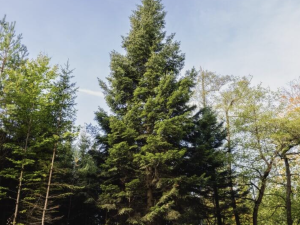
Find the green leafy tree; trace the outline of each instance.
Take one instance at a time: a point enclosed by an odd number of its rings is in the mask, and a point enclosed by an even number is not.
[[[297,98],[289,98],[289,101],[284,105],[287,106],[283,108],[283,112],[272,119],[273,132],[270,136],[273,144],[276,146],[277,154],[284,161],[285,179],[285,202],[286,224],[292,225],[294,220],[292,213],[293,209],[292,203],[294,198],[292,193],[293,191],[292,185],[291,160],[291,156],[295,154],[299,154],[298,150],[300,142],[300,134],[299,129],[300,123],[299,108],[297,102]],[[291,86],[291,90],[295,88],[295,86]]]
[[[3,93],[3,80],[7,79],[6,72],[9,69],[15,69],[20,67],[20,65],[25,63],[25,60],[28,54],[26,47],[21,43],[22,35],[16,35],[15,26],[15,22],[11,23],[7,22],[5,15],[0,22],[0,98],[1,110],[0,114],[2,114],[5,109],[5,101]],[[4,148],[4,144],[8,137],[7,133],[3,129],[2,121],[0,119],[0,171],[7,166],[10,162],[5,158],[9,155],[9,151]],[[0,199],[6,195],[5,187],[0,188]],[[0,187],[2,182],[2,177],[0,177]]]
[[[239,150],[237,153],[237,157],[240,170],[240,176],[250,188],[251,192],[249,195],[252,200],[251,205],[252,209],[252,220],[253,224],[259,224],[259,210],[266,192],[267,186],[271,176],[273,167],[278,153],[271,140],[271,136],[274,131],[271,120],[275,118],[280,111],[277,102],[276,95],[269,90],[260,85],[253,87],[249,86],[245,86],[243,90],[246,94],[247,98],[240,102],[234,112],[235,118],[233,126],[237,137],[235,138],[238,145]]]
[[[3,124],[5,132],[10,135],[10,141],[7,141],[4,146],[6,149],[11,151],[11,155],[8,158],[12,165],[1,171],[1,176],[18,180],[17,188],[16,192],[17,196],[12,198],[16,199],[15,208],[13,219],[13,224],[17,223],[18,216],[19,212],[26,213],[26,209],[31,197],[25,197],[27,194],[22,195],[22,189],[26,192],[33,191],[35,183],[42,179],[43,174],[42,170],[37,170],[34,166],[40,143],[39,137],[43,135],[43,129],[39,124],[44,115],[44,108],[46,108],[48,103],[48,92],[51,86],[51,82],[57,75],[57,67],[49,67],[49,58],[41,55],[35,60],[29,61],[16,70],[12,70],[7,71],[8,78],[4,82],[4,87],[3,92],[5,97],[6,105],[5,111],[2,117]],[[19,204],[22,204],[21,209]]]
[[[1,21],[0,19],[0,76],[1,86],[2,84],[3,79],[5,79],[5,70],[9,68],[10,69],[15,69],[20,67],[20,65],[24,63],[26,58],[28,54],[27,49],[25,45],[21,44],[22,36],[21,34],[17,35],[15,29],[16,22],[11,22],[11,23],[6,21],[6,17],[5,15]]]
[[[224,185],[228,185],[228,191],[230,202],[226,201],[227,204],[231,205],[232,210],[227,209],[226,219],[228,219],[227,223],[235,223],[231,219],[233,213],[236,224],[242,224],[241,214],[245,214],[244,200],[243,199],[247,193],[246,187],[239,181],[240,177],[237,171],[239,159],[237,155],[238,150],[237,146],[234,122],[238,118],[237,111],[239,106],[247,97],[248,92],[246,91],[250,83],[250,79],[247,77],[239,77],[218,75],[212,72],[200,69],[196,78],[196,85],[193,96],[192,102],[197,104],[199,108],[204,107],[210,107],[216,111],[219,120],[224,121],[224,126],[226,130],[226,144],[227,154],[223,160],[227,160],[227,169],[228,173],[227,180]]]
[[[200,69],[197,74],[196,79],[196,83],[192,99],[193,103],[197,105],[199,109],[207,107],[214,107],[215,105],[217,96],[219,95],[221,90],[223,89],[225,85],[230,83],[234,78],[235,77],[230,76],[226,76],[218,75],[215,73],[210,71],[204,70],[200,67]]]

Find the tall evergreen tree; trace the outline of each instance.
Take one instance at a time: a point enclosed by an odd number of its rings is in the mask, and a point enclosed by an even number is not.
[[[167,224],[173,221],[178,221],[183,212],[176,209],[181,183],[186,176],[177,172],[177,168],[181,163],[187,149],[182,145],[182,141],[192,123],[191,114],[193,108],[188,105],[191,95],[191,89],[194,84],[195,71],[188,72],[184,77],[178,77],[184,63],[184,56],[180,51],[178,42],[173,41],[174,35],[166,37],[164,30],[165,23],[164,19],[165,13],[160,0],[143,0],[142,3],[130,18],[131,24],[131,30],[127,37],[123,38],[123,47],[126,52],[126,56],[112,51],[111,58],[111,74],[108,78],[109,86],[100,80],[100,85],[105,92],[107,102],[113,113],[109,118],[110,133],[108,135],[108,155],[102,168],[102,175],[107,178],[101,187],[102,193],[99,198],[99,204],[101,208],[107,210],[107,224]]]
[[[58,81],[54,84],[53,89],[51,92],[52,100],[51,105],[49,108],[49,117],[51,120],[51,124],[48,125],[53,129],[50,131],[53,136],[53,148],[49,172],[46,192],[45,197],[44,206],[42,212],[41,223],[44,225],[47,220],[46,213],[50,213],[49,209],[47,209],[50,192],[52,181],[53,172],[55,164],[55,160],[57,153],[62,154],[62,156],[68,155],[66,151],[68,149],[66,143],[70,142],[74,136],[72,132],[74,124],[75,114],[76,111],[74,107],[75,106],[76,90],[75,83],[71,83],[72,74],[72,70],[69,69],[69,63],[67,63],[65,67],[61,69],[61,73]],[[60,185],[64,182],[57,181],[56,187]],[[70,153],[69,164],[71,165],[71,154]],[[54,219],[50,217],[49,220]],[[70,165],[69,168],[71,169]]]

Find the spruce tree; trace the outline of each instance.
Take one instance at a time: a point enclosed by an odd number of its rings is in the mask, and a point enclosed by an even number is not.
[[[63,179],[66,175],[71,175],[72,165],[72,154],[70,146],[75,135],[71,132],[74,130],[74,122],[76,110],[75,109],[76,88],[75,83],[71,83],[72,75],[72,70],[69,69],[69,62],[66,66],[61,68],[61,72],[58,81],[54,83],[53,87],[50,93],[51,97],[51,103],[48,109],[49,133],[51,137],[52,145],[52,156],[50,162],[48,177],[47,188],[45,194],[44,206],[42,211],[41,222],[42,225],[56,219],[52,216],[48,206],[51,195],[51,192],[59,190],[59,193],[55,195],[64,196],[69,192],[60,187],[68,184],[68,180]],[[54,162],[59,154],[58,163]],[[52,183],[55,183],[55,187],[51,189]],[[60,168],[55,168],[55,166],[60,166]],[[46,214],[50,215],[47,218]],[[60,177],[59,181],[57,177]]]
[[[107,210],[106,224],[167,224],[172,221],[178,221],[183,212],[176,209],[180,187],[186,175],[177,172],[187,149],[181,144],[188,131],[188,127],[192,124],[191,113],[193,108],[188,105],[191,95],[191,89],[194,84],[195,71],[193,70],[180,77],[180,72],[184,64],[184,55],[180,52],[179,43],[173,40],[174,34],[166,36],[164,31],[165,23],[164,19],[165,13],[160,0],[144,0],[130,18],[131,24],[131,29],[128,36],[124,37],[122,45],[127,54],[123,55],[112,51],[111,58],[111,74],[108,78],[108,86],[101,80],[100,84],[106,95],[106,100],[113,113],[109,118],[108,149],[108,155],[102,167],[102,176],[107,179],[101,186],[101,194],[99,198],[99,204],[101,208]]]

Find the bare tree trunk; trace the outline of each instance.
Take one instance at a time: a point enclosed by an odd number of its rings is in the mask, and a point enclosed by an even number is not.
[[[287,180],[286,187],[286,209],[287,223],[288,225],[292,225],[293,223],[293,221],[291,211],[291,191],[292,193],[291,186],[291,175],[289,163],[288,159],[286,155],[284,155],[284,159],[286,170],[286,176]]]
[[[264,194],[266,186],[267,181],[267,177],[268,177],[270,172],[272,168],[273,162],[273,158],[272,161],[269,163],[267,168],[265,172],[264,173],[263,177],[261,179],[261,185],[259,189],[259,193],[257,198],[254,203],[253,216],[253,225],[257,225],[258,223],[257,218],[258,220],[258,213],[259,207],[262,201]]]
[[[57,147],[57,141],[54,146],[53,151],[52,159],[50,169],[48,181],[47,190],[46,195],[45,202],[43,210],[42,219],[42,225],[46,224],[45,223],[45,216],[47,208],[48,201],[49,197],[50,188],[51,184],[51,180],[53,171],[54,163]]]
[[[217,223],[218,225],[222,225],[223,224],[222,221],[220,206],[219,201],[219,196],[217,184],[215,183],[214,183],[213,187],[214,193],[215,206],[216,210]],[[214,180],[214,182],[217,182],[215,180]]]
[[[203,107],[205,108],[207,104],[206,103],[206,97],[205,82],[205,73],[202,69],[201,71],[201,78],[202,82],[201,80],[202,88],[202,95]]]
[[[235,195],[233,187],[232,176],[232,171],[230,167],[229,176],[230,174],[230,183],[229,181],[230,187],[231,203],[233,210],[235,218],[236,224],[236,225],[240,225],[241,224],[240,222],[239,213],[237,211],[237,206],[236,202]],[[230,166],[231,167],[231,164]]]
[[[24,169],[24,164],[22,163],[21,171],[20,172],[18,188],[16,202],[15,210],[13,220],[13,225],[15,225],[17,220],[18,213],[20,200],[20,196],[21,192],[22,184]],[[27,151],[29,138],[30,134],[31,124],[31,119],[30,119],[25,143],[24,152],[25,154]]]
[[[19,178],[18,190],[17,195],[15,210],[14,215],[13,221],[13,225],[17,224],[16,223],[17,218],[18,214],[19,203],[21,190],[22,184],[23,175],[24,167],[24,163],[21,168],[21,170]]]
[[[267,181],[267,179],[269,175],[273,165],[274,158],[276,155],[275,153],[274,156],[268,163],[268,161],[265,157],[262,150],[260,137],[259,135],[259,131],[257,125],[255,127],[255,135],[261,159],[266,163],[267,167],[262,177],[260,175],[261,184],[257,191],[259,191],[257,199],[256,198],[254,202],[253,215],[253,225],[257,225],[258,223],[258,213],[260,205],[263,199],[266,187]],[[256,111],[254,108],[255,124],[257,121]]]
[[[54,145],[52,158],[51,163],[48,180],[46,195],[45,200],[42,216],[42,223],[40,224],[44,225],[45,223],[45,217],[47,209],[49,196],[51,184],[53,171],[55,158],[58,144],[58,140],[57,139]],[[57,121],[56,128],[57,129],[56,131],[57,133],[55,134],[59,136],[59,130],[62,118],[62,109],[60,109],[59,114],[60,112],[58,123]]]
[[[233,187],[232,174],[232,169],[231,160],[230,158],[229,160],[228,170],[229,172],[229,177],[230,181],[229,182],[230,189],[231,203],[233,210],[235,218],[236,224],[237,225],[241,225],[239,215],[237,211],[237,206],[234,191]],[[225,112],[226,116],[227,132],[228,151],[229,157],[231,158],[231,137],[230,126],[230,122],[228,110]]]

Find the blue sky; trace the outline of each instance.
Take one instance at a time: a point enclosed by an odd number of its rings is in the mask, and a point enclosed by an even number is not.
[[[219,74],[243,76],[251,74],[255,83],[262,82],[264,86],[270,86],[273,90],[300,76],[300,0],[166,0],[162,0],[167,12],[166,21],[166,33],[176,33],[175,39],[181,42],[181,49],[186,55],[185,70],[195,67],[213,71]],[[80,88],[77,99],[77,124],[81,124],[93,122],[94,114],[98,107],[107,108],[96,78],[105,79],[109,74],[109,55],[112,50],[123,52],[121,48],[121,35],[126,35],[129,31],[129,17],[140,1],[136,0],[0,0],[0,17],[7,15],[7,21],[17,21],[17,33],[23,33],[23,43],[29,48],[30,58],[35,58],[40,52],[45,53],[52,58],[53,64],[63,64],[69,59],[71,65],[74,69],[74,80]]]

